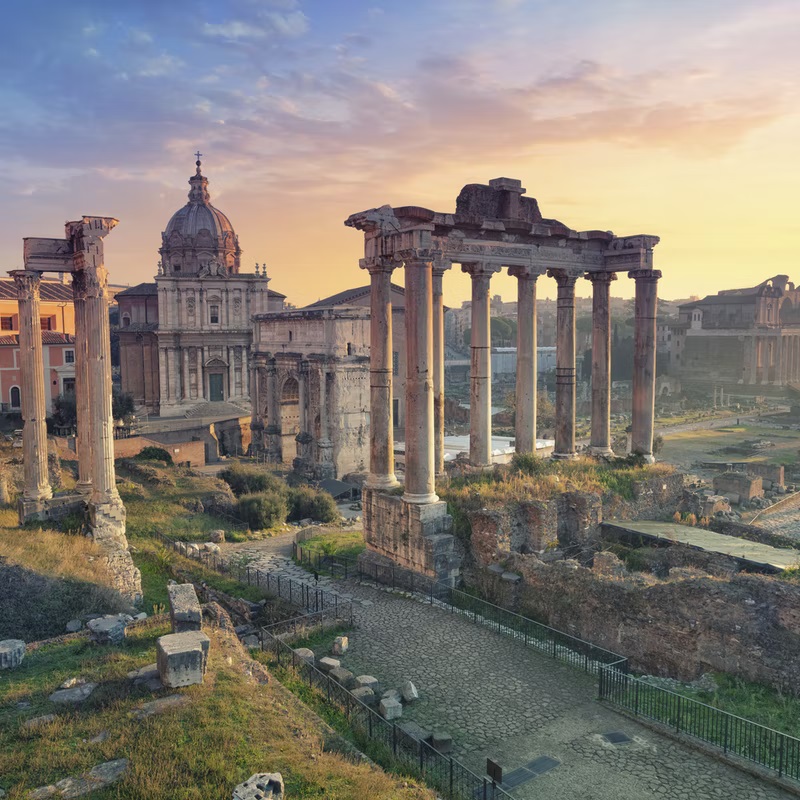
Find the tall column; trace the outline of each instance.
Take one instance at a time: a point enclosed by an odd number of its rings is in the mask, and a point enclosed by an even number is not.
[[[241,364],[242,376],[242,393],[245,398],[250,398],[250,368],[248,356],[248,345],[242,345],[242,360]]]
[[[72,273],[73,298],[75,321],[75,392],[77,425],[76,452],[78,459],[78,481],[75,489],[82,495],[90,496],[92,489],[91,418],[89,397],[88,353],[86,323],[86,310],[85,303],[86,297],[85,272],[80,271]],[[146,393],[143,382],[143,389]]]
[[[319,477],[335,477],[333,467],[333,446],[330,438],[329,425],[327,379],[327,371],[324,364],[320,366],[319,377],[319,399],[320,421],[320,437],[318,443],[319,464],[320,466]]]
[[[657,283],[662,273],[657,270],[643,269],[630,272],[628,276],[635,280],[635,327],[631,449],[633,453],[641,454],[649,464],[655,462],[652,452],[654,428],[654,421],[656,362],[656,327]]]
[[[432,261],[438,255],[434,250],[415,248],[400,252],[405,270],[405,304],[407,359],[405,445],[405,483],[404,500],[409,503],[424,504],[438,501],[435,488],[433,397],[433,358]]]
[[[390,258],[379,258],[374,261],[363,261],[362,265],[370,274],[370,470],[367,487],[379,489],[391,488],[398,485],[394,470],[394,446],[392,416],[392,391],[393,387],[391,275],[396,265]],[[408,316],[408,301],[406,301],[406,316]]]
[[[432,271],[433,335],[433,379],[434,401],[434,465],[436,475],[443,475],[445,470],[444,449],[444,351],[445,347],[444,326],[443,273],[451,267],[450,263],[437,260],[434,264]]]
[[[203,346],[198,346],[196,351],[197,355],[197,397],[198,401],[203,400],[205,396],[203,369]]]
[[[228,365],[227,380],[227,393],[226,400],[230,400],[233,396],[234,392],[233,390],[235,385],[234,372],[235,366],[234,368],[233,348],[227,345],[226,352]]]
[[[48,445],[47,441],[45,388],[40,315],[40,275],[35,271],[18,270],[11,273],[16,284],[18,300],[20,357],[21,365],[21,406],[23,421],[23,463],[24,479],[23,502],[38,503],[53,497],[48,474]],[[20,518],[25,516],[24,506]]]
[[[610,420],[611,364],[610,344],[611,340],[610,283],[616,279],[616,274],[608,272],[599,273],[591,272],[585,277],[592,282],[593,290],[592,317],[592,360],[591,391],[592,405],[590,451],[594,454],[602,456],[612,456]]]
[[[182,373],[182,397],[185,403],[186,402],[190,401],[191,397],[189,371],[190,373],[189,356],[189,348],[183,345],[181,349]]]
[[[556,419],[555,442],[553,457],[560,459],[572,459],[576,457],[575,446],[576,380],[575,357],[575,285],[578,277],[563,270],[553,269],[548,271],[548,275],[556,279],[557,283],[556,388]]]
[[[753,384],[757,383],[758,363],[758,339],[756,335],[752,335],[749,340],[750,344],[750,367],[748,383]]]
[[[168,400],[168,387],[167,376],[168,372],[167,355],[167,348],[162,346],[158,347],[159,353],[159,400],[161,405],[164,405]]]
[[[301,361],[299,365],[298,378],[299,400],[299,431],[301,434],[308,431],[307,409],[308,397],[309,362],[305,361]]]
[[[462,271],[470,275],[472,287],[471,318],[471,363],[470,386],[470,463],[476,466],[491,465],[491,344],[490,321],[490,282],[492,274],[499,271],[499,267],[479,262],[462,265]]]
[[[515,448],[517,453],[536,453],[538,368],[537,343],[536,292],[538,274],[534,273],[530,267],[511,267],[508,272],[517,279],[517,363],[515,405]]]

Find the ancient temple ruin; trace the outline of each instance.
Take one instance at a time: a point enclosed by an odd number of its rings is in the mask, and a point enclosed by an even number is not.
[[[365,232],[365,256],[360,263],[371,277],[371,414],[370,475],[364,495],[365,537],[371,552],[448,581],[459,572],[446,508],[435,493],[435,477],[444,472],[444,347],[442,286],[444,273],[456,262],[472,278],[470,461],[476,468],[491,464],[490,284],[492,275],[505,269],[518,280],[518,321],[515,443],[518,453],[535,453],[537,368],[536,351],[536,290],[538,277],[546,275],[557,282],[557,342],[555,459],[576,458],[575,285],[581,277],[591,281],[593,292],[591,453],[610,456],[610,284],[622,271],[635,281],[635,351],[631,450],[652,463],[655,385],[657,281],[662,274],[653,268],[653,249],[660,239],[650,235],[619,237],[604,230],[574,231],[559,221],[543,218],[535,199],[527,197],[519,179],[496,178],[487,185],[467,184],[457,198],[455,212],[442,213],[415,206],[393,207],[388,205],[351,215],[344,224]],[[405,270],[407,362],[405,440],[405,485],[402,497],[388,491],[396,486],[392,429],[391,301],[389,291],[392,272],[402,266]]]
[[[107,292],[108,274],[104,264],[103,240],[119,221],[113,218],[84,216],[80,220],[66,223],[66,239],[26,238],[24,242],[24,269],[10,272],[17,285],[19,302],[24,466],[24,490],[19,506],[20,522],[56,518],[75,509],[87,507],[90,533],[104,551],[116,588],[132,600],[141,596],[140,576],[131,559],[125,535],[126,512],[116,486],[114,452],[110,342]],[[75,313],[75,377],[78,471],[77,494],[54,497],[49,481],[44,377],[39,312],[41,274],[47,272],[71,273]]]

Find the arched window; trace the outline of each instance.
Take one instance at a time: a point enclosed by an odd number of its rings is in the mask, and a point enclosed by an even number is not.
[[[130,326],[131,322],[130,314],[126,313],[122,315],[122,327],[126,327]]]
[[[767,322],[771,322],[772,320],[772,306],[770,303],[767,307]]]
[[[348,342],[347,345],[347,355],[350,356],[353,354],[353,348],[352,343]]]
[[[293,336],[292,332],[290,329],[288,332],[288,341],[291,342],[292,342]]]
[[[12,386],[10,392],[10,401],[11,407],[16,409],[21,407],[21,401],[20,388],[16,386]]]

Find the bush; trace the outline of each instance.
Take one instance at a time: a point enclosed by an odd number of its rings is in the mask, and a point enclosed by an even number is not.
[[[310,518],[316,521],[327,522],[333,522],[339,520],[339,513],[334,499],[329,493],[306,486],[290,489],[289,496],[289,521],[295,521]]]
[[[233,462],[230,467],[220,473],[220,477],[230,486],[234,494],[238,497],[249,494],[268,492],[275,494],[288,495],[288,488],[284,481],[266,470]]]
[[[163,448],[155,446],[147,446],[140,451],[135,457],[138,460],[156,460],[165,462],[167,464],[172,465],[173,461],[170,453]]]
[[[288,506],[285,494],[281,494],[273,491],[247,494],[240,497],[237,506],[238,516],[249,525],[251,529],[258,530],[272,527],[285,522],[288,514]]]

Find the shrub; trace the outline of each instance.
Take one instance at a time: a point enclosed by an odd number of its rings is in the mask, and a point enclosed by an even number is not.
[[[284,481],[266,470],[233,462],[230,467],[220,473],[220,477],[230,486],[234,494],[238,497],[248,494],[267,492],[285,495],[289,492]]]
[[[170,465],[173,463],[171,455],[168,451],[163,448],[155,446],[147,446],[140,451],[135,457],[138,460],[155,460],[162,461]]]
[[[288,514],[288,507],[285,495],[272,491],[258,493],[246,494],[240,497],[237,506],[238,515],[243,520],[254,530],[269,528],[285,522]]]
[[[308,518],[323,522],[333,522],[339,519],[339,513],[334,498],[327,492],[307,486],[303,486],[290,489],[289,494],[289,520],[296,521]]]
[[[690,513],[686,515],[684,520],[685,524],[691,526],[697,526],[697,518],[694,513]]]

